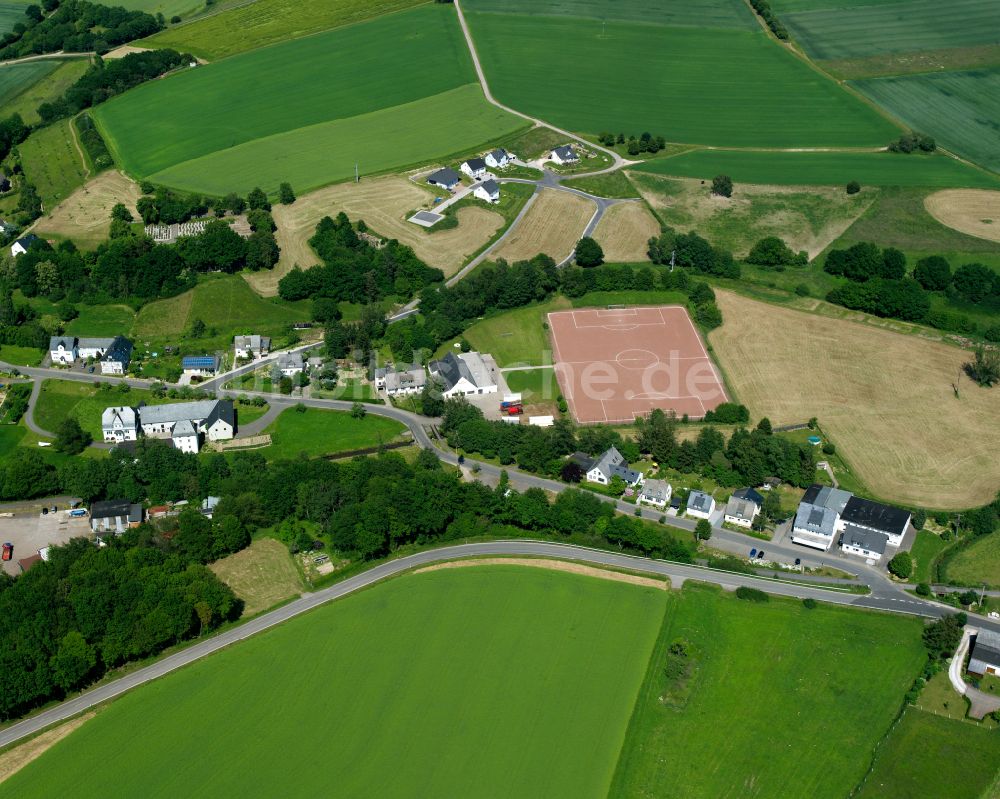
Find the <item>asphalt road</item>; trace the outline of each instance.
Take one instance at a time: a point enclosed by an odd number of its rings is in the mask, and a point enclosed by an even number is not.
[[[769,581],[764,579],[673,563],[555,543],[516,540],[456,545],[426,551],[378,565],[370,570],[330,587],[305,596],[282,607],[254,618],[244,624],[202,641],[121,678],[98,687],[0,731],[0,747],[6,746],[135,688],[312,609],[385,579],[425,564],[470,557],[503,555],[563,558],[604,566],[623,568],[668,577],[675,588],[690,580],[706,581],[731,589],[741,586],[755,587],[775,595],[799,598],[810,598],[835,604],[888,610],[933,618],[950,613],[953,609],[933,603],[914,600],[906,606],[898,605],[882,608],[870,598],[813,587]],[[977,619],[977,626],[1000,631],[1000,624]]]

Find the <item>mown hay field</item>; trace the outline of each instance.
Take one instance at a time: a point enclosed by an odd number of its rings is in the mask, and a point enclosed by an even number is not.
[[[938,221],[946,226],[970,235],[1000,243],[1000,191],[972,190],[947,190],[934,193],[924,199],[924,207]]]
[[[595,229],[593,237],[603,248],[605,262],[638,262],[648,260],[648,239],[660,234],[660,225],[643,203],[637,202],[626,202],[614,205],[607,210]]]
[[[939,144],[989,169],[1000,172],[1000,150],[997,146],[997,126],[1000,119],[1000,66],[994,68],[881,78],[853,82],[854,86],[912,128],[934,136]],[[996,13],[1000,17],[1000,4],[993,3]]]
[[[992,500],[1000,483],[1000,461],[996,459],[997,395],[962,378],[959,398],[955,398],[952,387],[970,353],[914,335],[905,335],[844,319],[833,319],[755,301],[721,290],[717,294],[725,323],[709,336],[715,354],[738,400],[748,406],[755,419],[766,415],[775,425],[803,422],[814,416],[862,481],[876,497],[911,505],[950,509],[967,508]]]
[[[717,174],[727,174],[735,181],[756,184],[808,185],[834,185],[843,187],[853,179],[866,186],[967,187],[1000,187],[1000,178],[943,155],[906,155],[883,152],[785,152],[718,150],[700,149],[669,158],[651,160],[631,168],[634,173],[645,173],[710,180]]]
[[[244,550],[234,553],[211,564],[209,568],[244,601],[243,617],[253,615],[291,597],[298,595],[303,590],[303,581],[286,546],[275,539],[263,538],[254,541]]]
[[[552,17],[478,12],[474,2],[466,13],[492,91],[501,102],[566,129],[595,133],[607,130],[638,134],[643,131],[665,136],[668,141],[718,145],[780,147],[883,145],[897,134],[897,127],[757,30],[681,27],[570,17]]]
[[[558,262],[570,255],[596,210],[595,204],[591,201],[574,194],[545,188],[537,194],[527,213],[498,248],[490,256],[494,258],[504,258],[509,262],[530,258],[544,252]]]
[[[109,170],[100,174],[77,189],[40,220],[34,231],[40,235],[71,239],[80,247],[93,248],[107,239],[110,228],[110,213],[116,203],[124,203],[137,220],[136,203],[141,195],[138,185],[118,170]]]
[[[405,221],[410,212],[429,204],[436,195],[411,180],[396,176],[390,176],[334,185],[299,197],[292,205],[274,205],[273,213],[278,229],[276,235],[281,251],[280,259],[274,270],[245,275],[249,283],[264,296],[275,296],[279,279],[296,265],[304,269],[320,262],[308,243],[323,216],[333,217],[342,210],[354,221],[363,220],[373,232],[411,246],[419,257],[432,266],[442,269],[447,277],[453,274],[504,224],[503,217],[485,207],[467,207],[457,211],[458,227],[434,232]]]
[[[138,43],[153,48],[171,48],[210,60],[215,60],[238,53],[350,24],[422,4],[426,0],[256,0],[188,24],[170,28]]]
[[[77,148],[70,120],[65,119],[35,131],[19,147],[24,172],[28,179],[37,189],[46,212],[67,198],[86,181],[87,174],[81,153]]]
[[[536,568],[498,565],[435,571],[401,577],[319,608],[125,695],[2,786],[3,792],[22,797],[144,795],[153,790],[163,796],[377,796],[381,797],[506,795],[580,799],[605,797],[669,595],[661,589]],[[118,755],[103,768],[93,768],[94,759],[111,750]],[[151,740],[171,741],[170,747],[148,745]],[[294,758],[286,751],[291,740],[297,741]]]
[[[795,252],[806,251],[812,259],[846,231],[875,201],[879,189],[867,188],[854,195],[849,195],[841,188],[822,186],[810,187],[736,184],[731,199],[712,195],[708,186],[697,180],[658,177],[647,173],[635,173],[633,179],[643,196],[669,226],[684,232],[694,230],[715,245],[726,248],[739,257],[745,257],[756,242],[766,236],[779,236]]]

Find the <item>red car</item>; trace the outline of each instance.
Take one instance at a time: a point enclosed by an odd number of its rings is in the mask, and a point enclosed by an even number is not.
[[[13,544],[8,542],[3,544],[2,553],[2,560],[7,561],[12,560],[13,550]]]

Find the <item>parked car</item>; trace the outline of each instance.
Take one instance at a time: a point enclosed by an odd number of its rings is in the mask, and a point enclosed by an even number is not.
[[[763,559],[765,554],[763,550],[760,550],[757,555],[758,560],[759,559]]]
[[[756,548],[752,548],[750,551],[750,557],[751,559],[755,557],[757,552]]]
[[[2,560],[7,561],[11,560],[13,555],[13,544],[9,542],[3,543],[2,552]]]
[[[794,565],[799,566],[801,565],[801,560],[800,558],[796,558],[794,562]]]

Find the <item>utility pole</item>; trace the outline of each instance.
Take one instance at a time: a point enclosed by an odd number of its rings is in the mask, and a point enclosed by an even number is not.
[[[355,182],[358,183],[360,182],[359,177],[359,167],[357,163],[356,162],[355,169]]]

